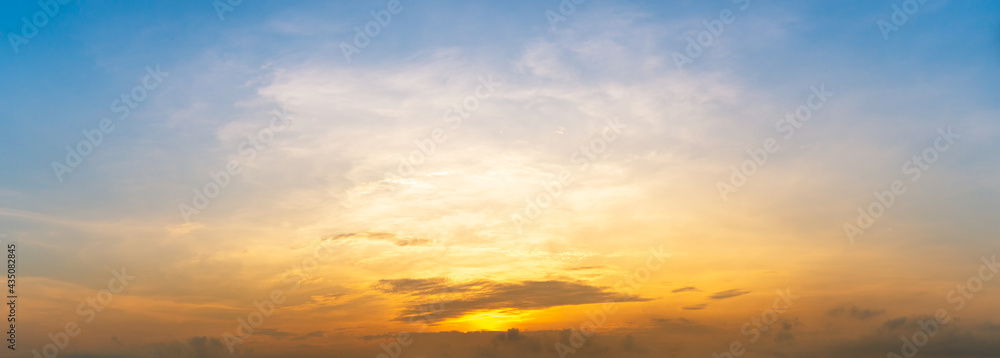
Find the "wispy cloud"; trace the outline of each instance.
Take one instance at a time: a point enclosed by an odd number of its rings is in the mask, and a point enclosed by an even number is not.
[[[730,290],[722,291],[714,293],[709,298],[717,300],[735,297],[747,294],[751,292],[738,289],[732,289]]]

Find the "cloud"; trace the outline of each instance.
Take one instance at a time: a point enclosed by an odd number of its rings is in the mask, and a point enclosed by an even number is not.
[[[383,292],[416,296],[447,295],[441,299],[410,306],[406,308],[396,321],[414,321],[418,320],[436,322],[459,317],[474,311],[485,310],[535,310],[561,306],[591,304],[609,302],[643,302],[651,299],[614,292],[605,287],[593,286],[581,281],[561,281],[557,280],[539,281],[501,282],[489,280],[479,280],[454,284],[442,278],[430,278],[428,279],[411,279],[381,280],[372,287]]]
[[[394,332],[388,332],[390,333],[386,333],[375,335],[366,335],[359,338],[366,341],[372,340],[395,339],[398,333]]]
[[[707,304],[695,304],[697,305],[685,306],[681,308],[684,310],[701,310],[707,307]]]
[[[346,241],[385,241],[401,247],[406,246],[431,246],[435,244],[436,240],[421,238],[402,238],[393,233],[381,232],[361,232],[357,233],[350,233],[337,235],[324,239],[327,241],[337,241],[341,242]]]
[[[258,329],[254,331],[254,334],[258,334],[260,335],[272,337],[278,339],[283,339],[295,335],[294,333],[288,332],[279,331],[275,329],[268,328],[266,329]]]
[[[590,266],[585,266],[573,267],[567,268],[567,270],[572,271],[590,270],[603,268],[604,266],[597,265],[594,265]]]
[[[404,351],[403,356],[501,358],[540,358],[559,357],[559,352],[555,347],[559,343],[572,349],[572,353],[565,355],[569,357],[591,357],[595,358],[614,357],[632,357],[639,358],[663,356],[650,353],[648,347],[651,342],[639,334],[629,335],[610,332],[599,332],[589,336],[584,340],[578,341],[574,338],[574,330],[566,329],[561,330],[529,331],[513,328],[505,331],[494,331],[411,333],[414,342]],[[571,339],[578,344],[571,345]],[[380,348],[375,349],[381,353]]]
[[[302,340],[310,338],[315,338],[322,337],[325,335],[325,331],[312,331],[314,332],[307,333],[291,339],[296,340]]]
[[[722,291],[714,293],[709,297],[712,299],[724,299],[738,296],[750,293],[752,291],[743,291],[739,289],[732,289],[730,290]]]
[[[881,326],[891,331],[901,327],[906,323],[907,319],[906,317],[899,317],[899,318],[888,320]]]
[[[696,322],[696,321],[681,317],[679,318],[651,318],[653,331],[674,334],[697,334],[716,333],[720,331],[720,329]]]
[[[378,290],[387,293],[395,293],[417,295],[423,295],[444,292],[449,286],[449,280],[442,278],[429,278],[427,279],[386,279],[380,280],[372,287]]]
[[[922,357],[997,357],[996,352],[1000,352],[1000,332],[991,329],[990,324],[980,324],[972,326],[962,326],[954,320],[944,325],[939,325],[929,322],[936,322],[935,318],[930,316],[905,316],[886,321],[883,325],[860,337],[809,348],[798,351],[794,356],[824,357],[863,356],[886,356],[887,352],[894,352],[900,356],[902,344],[901,337],[912,337],[917,332],[925,332],[924,324],[933,333],[926,344],[918,348],[918,355]]]
[[[679,289],[672,290],[672,293],[677,293],[693,291],[697,291],[699,290],[695,287],[691,286],[686,286],[688,287],[677,288]]]
[[[207,358],[240,357],[249,356],[251,352],[246,352],[240,347],[235,347],[235,351],[231,354],[221,339],[217,338],[200,336],[202,337],[192,337],[184,341],[174,341],[148,344],[135,348],[135,350],[126,356],[141,356],[191,358]],[[107,355],[100,355],[103,357]]]
[[[866,320],[881,315],[887,311],[884,309],[878,309],[860,308],[856,306],[840,306],[828,311],[827,314],[832,317],[839,317],[846,314],[850,317],[862,320]]]
[[[995,324],[989,321],[986,322],[981,325],[981,328],[987,331],[1000,332],[1000,324]]]
[[[543,347],[540,339],[526,334],[517,328],[509,328],[506,332],[502,332],[497,336],[493,340],[489,346],[483,346],[479,347],[479,351],[493,350],[494,352],[509,351],[517,353],[522,357],[526,353],[532,353],[536,354],[541,352]]]
[[[802,325],[797,316],[792,319],[790,320],[782,320],[774,339],[775,342],[792,341],[796,338],[792,331],[797,327]]]
[[[165,229],[169,234],[174,235],[183,235],[204,227],[204,224],[196,222],[189,222],[184,224],[172,225],[168,225]]]
[[[324,336],[325,331],[315,331],[305,334],[301,334],[290,332],[279,331],[275,329],[269,329],[259,329],[254,331],[254,335],[255,334],[266,336],[278,339],[283,339],[291,337],[292,340],[304,340],[309,338],[320,337]]]

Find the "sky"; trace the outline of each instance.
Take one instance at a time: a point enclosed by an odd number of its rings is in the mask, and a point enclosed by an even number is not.
[[[0,242],[16,263],[15,344],[3,354],[19,357],[573,357],[995,357],[1000,355],[1000,228],[995,224],[1000,198],[1000,2],[927,0],[823,1],[412,1],[16,1],[0,4],[0,124]]]

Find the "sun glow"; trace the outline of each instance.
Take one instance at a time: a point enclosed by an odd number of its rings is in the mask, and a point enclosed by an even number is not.
[[[508,309],[501,309],[497,310],[476,311],[454,320],[448,321],[445,325],[455,325],[463,330],[470,331],[486,330],[491,331],[501,331],[514,327],[527,320],[528,313],[516,310]]]

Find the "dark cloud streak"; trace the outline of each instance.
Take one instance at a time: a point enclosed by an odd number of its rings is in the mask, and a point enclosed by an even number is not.
[[[738,289],[729,290],[717,292],[711,295],[710,298],[716,300],[730,298],[750,293],[752,291],[745,291]]]
[[[612,291],[605,287],[592,286],[582,281],[560,281],[556,280],[540,281],[503,282],[488,280],[479,280],[455,284],[443,278],[429,278],[425,279],[409,279],[381,280],[372,287],[386,293],[411,295],[419,299],[426,298],[419,303],[406,308],[396,321],[425,321],[433,323],[452,318],[457,318],[474,311],[507,309],[512,311],[525,310],[535,310],[561,306],[591,304],[610,302],[643,302],[651,299],[628,295]],[[438,295],[437,300],[425,300],[433,295]]]

